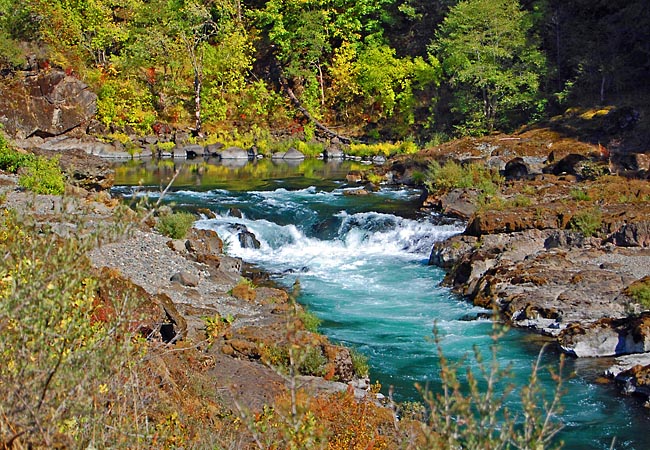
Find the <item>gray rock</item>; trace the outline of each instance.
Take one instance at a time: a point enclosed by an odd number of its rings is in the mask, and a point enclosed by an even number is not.
[[[579,357],[598,357],[650,352],[650,328],[646,320],[650,317],[646,314],[645,316],[617,319],[602,319],[592,324],[585,325],[579,324],[566,328],[560,335],[558,340],[563,351]]]
[[[303,153],[292,147],[284,154],[283,159],[288,160],[300,160],[305,159],[305,155]]]
[[[508,180],[518,180],[527,178],[530,172],[529,167],[521,157],[517,157],[507,162],[504,169],[504,177]]]
[[[234,147],[229,147],[222,151],[221,151],[220,155],[222,159],[249,160],[248,152],[242,148],[233,146]]]
[[[256,237],[252,232],[246,230],[238,233],[238,239],[242,248],[248,248],[259,249],[261,245],[260,241]]]
[[[203,157],[205,154],[205,149],[203,146],[196,144],[191,144],[183,147],[182,150],[184,150],[187,158],[190,159],[197,157]]]
[[[220,156],[221,149],[225,148],[224,147],[224,144],[219,142],[207,145],[205,149],[205,153],[210,156]]]
[[[546,249],[565,248],[570,248],[575,247],[579,248],[585,246],[588,239],[581,233],[576,231],[560,230],[553,230],[544,242],[544,246]]]
[[[323,157],[326,159],[344,159],[344,153],[340,147],[340,146],[336,145],[332,145],[323,151]]]
[[[650,221],[644,221],[642,222],[636,222],[622,225],[611,237],[611,239],[617,246],[628,247],[650,247]]]
[[[170,279],[170,281],[179,283],[184,286],[191,287],[198,287],[200,280],[198,276],[192,273],[184,271],[174,273]]]

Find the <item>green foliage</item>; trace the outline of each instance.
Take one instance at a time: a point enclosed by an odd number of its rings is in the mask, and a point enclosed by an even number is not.
[[[60,195],[64,193],[65,189],[65,179],[59,165],[59,157],[50,159],[39,156],[28,162],[25,166],[25,171],[19,177],[19,186],[38,194],[49,194]]]
[[[151,125],[156,121],[156,114],[153,107],[151,94],[142,89],[135,81],[111,79],[104,82],[99,89],[97,104],[97,118],[107,126],[113,125],[121,129],[128,125],[143,134],[151,132]]]
[[[183,239],[197,218],[193,214],[186,212],[174,212],[172,213],[163,215],[159,217],[156,226],[156,230],[160,232],[160,233],[173,239]]]
[[[366,157],[370,157],[378,155],[382,155],[386,157],[399,154],[415,154],[418,150],[417,145],[411,141],[404,141],[402,142],[397,142],[393,143],[389,142],[381,142],[374,144],[369,144],[351,143],[347,151],[348,154],[355,156]]]
[[[594,236],[601,230],[602,224],[602,213],[598,206],[578,212],[574,215],[569,222],[569,228],[579,231],[588,237]]]
[[[425,184],[430,192],[441,191],[447,191],[459,188],[475,188],[479,190],[484,194],[493,195],[498,191],[499,186],[503,183],[503,179],[497,171],[478,164],[473,164],[461,165],[451,160],[442,165],[435,161],[430,164]]]
[[[222,316],[217,312],[215,315],[211,316],[203,317],[203,321],[205,326],[205,333],[206,339],[210,345],[217,339],[226,334],[235,319],[232,315]]]
[[[54,158],[50,159],[32,154],[20,152],[11,148],[5,138],[0,133],[0,170],[4,170],[15,174],[21,167],[22,169],[19,179],[19,186],[38,194],[52,194],[59,195],[64,193],[65,189],[65,178],[60,168],[58,158]]]
[[[629,286],[626,290],[626,294],[631,297],[634,301],[638,303],[647,310],[650,309],[650,279],[647,277],[643,279],[636,282]]]
[[[12,148],[10,146],[5,137],[0,132],[0,169],[12,173],[16,173],[20,167],[25,167],[34,161],[35,157],[33,154],[19,152]]]
[[[577,201],[591,201],[591,198],[587,192],[582,189],[578,188],[575,188],[570,191],[571,198]]]
[[[544,59],[530,35],[531,22],[528,14],[521,9],[517,0],[463,0],[450,9],[437,34],[436,42],[431,48],[442,61],[455,95],[454,110],[463,117],[463,123],[459,128],[462,134],[489,132],[499,126],[508,126],[509,114],[517,110],[531,109],[537,102],[540,75],[543,71]]]
[[[302,349],[299,355],[299,359],[298,372],[304,375],[317,376],[326,376],[326,366],[328,362],[327,358],[324,355],[320,346],[308,346]]]

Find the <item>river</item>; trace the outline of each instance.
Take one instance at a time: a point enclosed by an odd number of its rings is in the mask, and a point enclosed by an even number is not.
[[[434,214],[417,211],[421,192],[416,190],[384,188],[367,196],[346,195],[346,191],[356,189],[345,182],[347,171],[358,168],[348,163],[329,164],[313,160],[291,166],[274,164],[269,161],[233,166],[188,162],[132,162],[118,166],[115,192],[126,197],[144,193],[155,199],[175,169],[182,170],[165,200],[185,209],[209,208],[217,218],[198,220],[196,227],[216,230],[226,243],[227,252],[257,265],[270,272],[278,283],[290,287],[298,278],[302,288],[298,300],[323,321],[319,330],[333,340],[355,348],[369,358],[372,381],[379,380],[385,394],[392,385],[396,400],[417,400],[421,397],[414,383],[427,384],[434,391],[439,384],[438,365],[439,357],[431,338],[436,327],[445,356],[455,362],[471,355],[475,347],[488,357],[492,322],[484,317],[484,311],[471,305],[440,285],[444,271],[426,264],[434,242],[462,231],[464,225]],[[615,386],[598,384],[596,380],[605,366],[603,361],[567,359],[564,371],[566,392],[562,399],[563,410],[557,418],[565,425],[558,437],[567,449],[610,449],[643,449],[650,448],[648,412],[637,400],[621,396]],[[543,342],[538,336],[511,329],[499,341],[498,359],[502,367],[510,367],[515,385],[525,385]],[[253,233],[261,244],[259,249],[242,248],[236,235],[243,226]],[[545,366],[557,369],[559,356],[555,349],[547,349],[541,358]],[[548,396],[555,386],[544,368],[539,375]],[[240,219],[230,213],[232,207],[244,214]],[[516,395],[507,401],[516,410]]]

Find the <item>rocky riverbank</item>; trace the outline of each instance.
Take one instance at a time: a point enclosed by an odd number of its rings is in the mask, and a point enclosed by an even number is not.
[[[449,160],[464,166],[475,164],[501,173],[502,181],[497,191],[486,194],[477,188],[451,188],[430,192],[424,206],[466,220],[468,225],[463,233],[434,245],[429,262],[448,270],[444,283],[476,305],[495,310],[507,323],[551,337],[564,352],[577,357],[596,357],[635,354],[636,358],[622,358],[608,375],[621,381],[627,392],[646,392],[650,344],[650,207],[650,153],[637,136],[619,126],[639,117],[637,112],[613,110],[578,117],[590,125],[578,128],[583,134],[590,126],[608,146],[588,140],[588,136],[569,131],[570,118],[560,118],[544,127],[538,127],[516,134],[455,141],[423,152],[415,157],[398,158],[385,166],[382,174],[388,181],[412,184],[429,170],[432,160],[442,165]]]

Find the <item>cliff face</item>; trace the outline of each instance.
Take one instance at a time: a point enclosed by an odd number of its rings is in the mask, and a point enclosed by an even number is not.
[[[65,133],[87,122],[95,115],[97,96],[89,90],[88,86],[76,78],[58,70],[48,70],[12,77],[0,85],[0,121],[12,138],[23,139],[33,136],[50,137]]]

